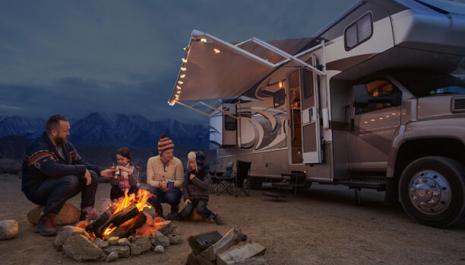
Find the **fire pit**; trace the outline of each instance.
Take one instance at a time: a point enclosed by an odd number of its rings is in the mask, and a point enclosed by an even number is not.
[[[152,194],[145,189],[139,189],[136,194],[125,194],[124,197],[113,203],[93,221],[81,221],[75,226],[65,226],[58,234],[55,241],[55,245],[58,250],[63,250],[65,255],[78,261],[101,260],[113,261],[119,258],[137,255],[148,252],[152,250],[157,253],[163,253],[165,248],[170,245],[182,243],[182,239],[177,235],[173,233],[173,227],[170,221],[167,221],[159,217],[155,217],[143,210],[151,207],[148,201]]]

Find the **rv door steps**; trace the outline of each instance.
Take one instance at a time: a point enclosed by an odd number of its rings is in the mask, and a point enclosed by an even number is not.
[[[351,189],[359,189],[357,190],[364,189],[373,189],[379,191],[385,191],[386,189],[386,183],[387,182],[378,180],[378,181],[374,180],[370,181],[371,180],[341,180],[339,181],[335,180],[334,184],[339,185],[343,185],[347,186]]]

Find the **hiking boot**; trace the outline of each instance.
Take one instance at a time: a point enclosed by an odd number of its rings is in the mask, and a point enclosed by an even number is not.
[[[55,222],[56,214],[48,214],[46,215],[42,215],[40,218],[36,228],[36,232],[43,236],[55,236],[57,233],[57,227]]]
[[[224,225],[225,223],[222,219],[218,214],[216,214],[212,215],[209,219],[209,220],[213,221],[218,225]]]

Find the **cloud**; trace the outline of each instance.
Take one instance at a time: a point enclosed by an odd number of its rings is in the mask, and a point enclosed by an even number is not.
[[[342,0],[321,1],[291,0],[237,0],[233,1],[221,0],[134,1],[126,0],[72,0],[68,1],[54,0],[34,1],[17,0],[0,2],[0,34],[2,38],[0,45],[0,97],[5,105],[20,106],[22,112],[36,115],[65,110],[74,115],[79,115],[90,110],[97,111],[118,112],[122,109],[156,118],[161,115],[169,115],[182,119],[203,119],[179,107],[170,107],[166,104],[179,66],[179,61],[192,29],[199,29],[230,41],[244,40],[254,36],[267,40],[310,36],[350,5],[352,1]],[[16,110],[9,109],[10,114]]]

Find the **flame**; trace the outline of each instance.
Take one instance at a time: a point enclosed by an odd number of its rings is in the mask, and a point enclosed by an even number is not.
[[[152,195],[150,192],[144,189],[139,189],[136,195],[133,193],[129,195],[125,191],[124,197],[120,199],[112,204],[112,215],[116,214],[131,206],[131,205],[135,205],[139,212],[142,212],[146,208],[151,208],[150,203],[149,205],[148,200]],[[103,237],[108,237],[113,231],[118,228],[110,224],[109,228],[108,226],[103,233]]]

